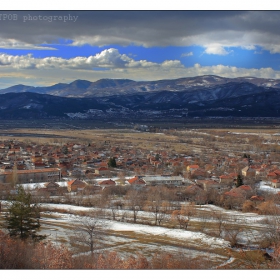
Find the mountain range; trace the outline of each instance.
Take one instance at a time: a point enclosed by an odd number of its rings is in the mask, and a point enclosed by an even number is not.
[[[56,96],[69,97],[100,97],[116,95],[125,95],[166,91],[177,92],[191,92],[194,90],[198,90],[215,89],[220,86],[230,83],[238,84],[243,83],[249,83],[258,87],[273,88],[280,89],[280,79],[266,79],[250,77],[232,78],[227,78],[210,75],[204,75],[206,76],[201,76],[169,80],[149,81],[135,81],[127,79],[102,79],[95,82],[91,82],[86,80],[76,80],[68,84],[64,83],[59,83],[51,86],[43,87],[36,87],[24,85],[17,85],[4,89],[0,89],[0,94],[3,94],[13,92],[34,92],[44,94],[48,94]]]
[[[145,119],[149,120],[165,118],[174,119],[192,117],[279,117],[280,99],[280,80],[249,77],[233,78],[226,78],[210,75],[169,80],[149,81],[136,81],[125,79],[103,79],[93,82],[82,80],[76,80],[69,84],[61,83],[46,87],[37,87],[22,85],[17,85],[0,90],[0,118],[68,118],[128,119]]]

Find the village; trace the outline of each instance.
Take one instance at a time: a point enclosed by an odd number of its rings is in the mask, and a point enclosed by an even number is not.
[[[280,186],[280,170],[277,158],[277,151],[269,153],[259,152],[244,153],[251,138],[240,135],[230,136],[240,140],[234,141],[241,143],[243,138],[245,143],[237,153],[229,153],[225,150],[214,151],[218,149],[213,147],[213,142],[209,140],[210,134],[192,131],[185,137],[186,147],[195,144],[195,152],[183,153],[178,153],[169,142],[170,131],[163,133],[148,133],[163,137],[159,143],[155,137],[156,144],[153,150],[129,143],[111,140],[84,143],[74,142],[39,144],[33,141],[7,140],[0,142],[0,171],[1,195],[3,200],[19,184],[36,196],[46,199],[57,196],[70,194],[74,197],[81,194],[88,195],[99,194],[117,189],[124,194],[129,190],[144,190],[150,187],[165,188],[172,190],[175,196],[174,200],[187,201],[192,201],[199,204],[212,203],[230,209],[242,210],[243,204],[247,201],[246,207],[256,211],[257,205],[271,199],[271,193],[273,193],[273,202],[279,195],[277,191]],[[176,131],[178,142],[182,142],[181,135],[187,131]],[[264,185],[264,181],[267,187],[262,189],[256,186]],[[138,132],[133,135],[138,136],[143,132]],[[255,141],[254,134],[250,137]],[[217,135],[214,139],[217,145]],[[224,143],[222,138],[219,143]]]
[[[95,251],[113,248],[122,241],[118,253],[127,255],[131,250],[131,242],[135,242],[136,252],[142,252],[146,257],[160,249],[172,250],[178,245],[185,256],[203,257],[207,246],[208,257],[213,254],[209,266],[222,265],[230,258],[223,250],[230,247],[234,251],[241,246],[264,250],[270,250],[279,237],[279,222],[275,222],[279,214],[280,188],[280,169],[277,127],[270,130],[224,129],[150,129],[145,126],[132,129],[106,130],[57,130],[53,139],[54,131],[43,130],[27,132],[45,134],[45,138],[21,137],[10,139],[6,135],[0,139],[0,195],[2,207],[2,220],[5,215],[8,200],[16,193],[19,186],[32,195],[33,201],[39,204],[41,209],[42,225],[41,232],[55,243],[64,244],[78,254],[87,252],[88,248],[72,242],[77,222],[83,227],[83,218],[92,217],[101,224],[104,239],[96,244]],[[239,256],[229,263],[236,265]]]

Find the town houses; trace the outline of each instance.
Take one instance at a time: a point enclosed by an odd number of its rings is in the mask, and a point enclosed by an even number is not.
[[[42,183],[46,185],[40,185],[41,193],[48,193],[52,195],[64,192],[75,193],[88,191],[95,192],[121,185],[133,189],[141,189],[151,187],[183,188],[189,186],[191,190],[203,190],[207,192],[215,190],[228,196],[239,196],[245,192],[252,194],[245,189],[235,190],[238,176],[242,176],[247,183],[265,180],[274,188],[280,188],[280,172],[279,165],[273,164],[268,160],[256,160],[252,157],[249,162],[243,155],[234,155],[226,156],[210,153],[203,155],[203,161],[200,154],[177,153],[173,150],[135,148],[133,145],[112,144],[107,140],[103,144],[91,142],[86,144],[77,142],[54,144],[39,144],[35,142],[13,141],[0,141],[0,180],[1,188],[7,192],[8,185],[12,187],[19,184],[37,184]],[[117,166],[113,167],[108,165],[109,159],[114,159]],[[58,184],[65,181],[66,185]],[[64,188],[62,192],[59,188]]]

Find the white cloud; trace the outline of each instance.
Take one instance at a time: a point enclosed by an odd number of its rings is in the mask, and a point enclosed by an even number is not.
[[[105,68],[118,69],[141,68],[145,69],[150,68],[156,68],[160,67],[167,68],[173,68],[184,67],[179,60],[167,60],[160,64],[152,62],[145,60],[141,60],[137,61],[129,57],[125,54],[120,54],[118,50],[113,48],[103,50],[103,51],[93,56],[85,57],[78,57],[66,59],[58,57],[35,58],[30,54],[28,55],[16,56],[5,54],[4,53],[0,54],[0,67],[7,66],[18,69],[51,69],[55,68],[62,69],[76,69],[91,70],[94,68]]]
[[[254,50],[257,48],[253,45],[243,45],[245,46],[241,46],[241,48],[248,50]]]
[[[206,46],[206,48],[204,52],[204,53],[208,54],[221,55],[226,55],[230,53],[231,52],[226,51],[224,47],[220,45],[209,45],[211,46]]]
[[[180,56],[183,57],[193,56],[193,52],[187,52],[189,53],[184,53]]]
[[[162,67],[167,68],[184,68],[184,67],[179,60],[168,60],[164,61],[161,65]]]
[[[26,43],[13,39],[6,39],[0,38],[0,48],[5,49],[15,49],[32,50],[56,50],[56,48],[51,47],[43,46],[32,44]]]
[[[0,83],[6,82],[8,86],[21,83],[31,85],[49,85],[61,82],[70,82],[77,79],[85,79],[93,81],[103,78],[124,78],[136,80],[150,80],[171,79],[204,75],[216,75],[226,77],[240,77],[249,76],[265,78],[275,78],[280,79],[280,71],[276,71],[271,68],[240,68],[232,66],[223,65],[203,66],[197,63],[190,67],[186,67],[178,60],[166,60],[161,63],[157,63],[145,60],[135,60],[125,54],[121,54],[117,49],[111,48],[91,56],[85,57],[76,57],[68,59],[57,57],[36,58],[31,55],[11,55],[0,52]],[[95,68],[99,68],[98,72]]]
[[[209,66],[202,66],[198,63],[193,66],[194,67],[185,68],[183,72],[181,72],[182,75],[184,71],[185,77],[190,76],[211,75],[215,75],[232,78],[237,77],[244,77],[249,76],[253,77],[279,79],[280,77],[280,71],[276,71],[269,67],[267,68],[262,68],[258,69],[254,68],[240,68],[232,66],[219,65]]]
[[[64,69],[62,68],[77,69],[90,69],[94,67],[99,67],[104,68],[108,67],[119,68],[125,67],[125,64],[130,62],[132,59],[125,55],[121,55],[116,49],[110,49],[102,51],[94,56],[84,57],[77,57],[69,59],[58,57],[35,58],[30,54],[28,55],[16,56],[5,54],[0,54],[0,66],[10,66],[14,68],[21,69],[42,69],[57,68]]]

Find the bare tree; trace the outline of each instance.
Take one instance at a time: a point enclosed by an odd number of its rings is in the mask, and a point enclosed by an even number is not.
[[[126,203],[129,208],[129,209],[133,211],[133,220],[135,224],[137,220],[137,216],[138,212],[141,208],[144,203],[142,192],[141,190],[140,190],[133,189],[128,191],[126,196],[125,199]]]
[[[162,221],[166,221],[168,216],[167,214],[170,212],[170,204],[169,202],[164,200],[161,204],[158,215],[158,225],[160,225]]]
[[[159,187],[151,187],[149,191],[149,195],[144,208],[145,208],[146,211],[152,212],[155,218],[155,225],[160,224],[161,220],[162,222],[161,212],[161,208],[163,200],[163,196],[161,191]]]
[[[226,223],[224,223],[223,227],[224,239],[230,242],[230,243],[232,247],[237,245],[238,243],[238,236],[242,230],[242,228],[237,218],[233,217]]]
[[[217,228],[218,229],[219,237],[223,236],[222,235],[224,226],[226,222],[226,214],[225,214],[221,211],[212,209],[211,212],[213,218],[215,219]]]
[[[118,203],[114,202],[116,201],[110,200],[108,203],[108,207],[111,211],[113,221],[114,220],[116,220],[116,216],[118,215],[119,209]]]
[[[152,212],[155,218],[155,225],[159,224],[158,223],[158,218],[160,210],[160,203],[158,201],[154,201],[148,200],[145,206],[145,210],[151,212]]]
[[[18,177],[17,166],[18,165],[14,164],[12,171],[8,176],[7,174],[7,182],[9,182],[13,188],[19,183]]]
[[[275,214],[273,215],[272,215],[263,220],[263,224],[266,225],[265,230],[263,231],[261,235],[262,241],[262,247],[268,247],[276,244],[280,244],[280,219],[279,214]]]
[[[74,232],[74,238],[72,238],[72,242],[80,245],[84,245],[90,248],[90,251],[92,255],[94,251],[94,249],[98,248],[98,244],[100,248],[100,242],[103,230],[104,230],[104,221],[96,218],[95,214],[92,213],[90,216],[79,217],[75,223]]]
[[[180,210],[174,210],[172,213],[172,220],[177,222],[179,225],[181,229],[183,229],[187,230],[187,229],[192,217],[196,214],[196,209],[194,204],[193,203],[186,205],[182,205]]]

